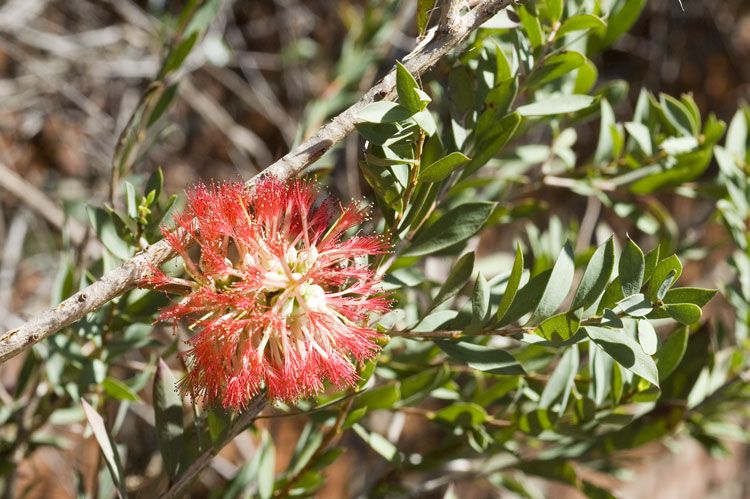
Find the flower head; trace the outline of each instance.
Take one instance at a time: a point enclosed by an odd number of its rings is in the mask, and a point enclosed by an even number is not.
[[[367,257],[387,251],[387,246],[379,237],[355,235],[347,238],[346,233],[364,220],[364,212],[353,204],[344,207],[328,197],[318,204],[318,192],[312,184],[300,181],[284,182],[271,178],[260,181],[251,195],[241,183],[225,183],[211,186],[199,185],[189,192],[186,210],[175,218],[176,228],[164,231],[164,238],[183,259],[189,279],[171,278],[155,268],[143,284],[168,289],[180,286],[189,291],[181,300],[161,311],[160,320],[188,320],[195,334],[189,341],[189,370],[184,386],[194,394],[232,409],[242,409],[265,385],[269,398],[290,401],[323,391],[325,380],[336,386],[352,385],[358,377],[352,360],[363,361],[378,353],[377,332],[367,326],[369,314],[387,311],[390,302],[379,293],[380,279],[367,264]],[[190,240],[198,244],[198,256],[188,249]]]

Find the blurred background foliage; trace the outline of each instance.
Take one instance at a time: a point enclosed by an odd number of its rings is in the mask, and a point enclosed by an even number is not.
[[[317,491],[323,497],[353,496],[481,497],[598,494],[609,488],[631,497],[651,495],[655,486],[683,497],[746,496],[745,447],[727,442],[747,440],[743,421],[720,417],[740,413],[748,394],[744,385],[746,332],[750,318],[750,265],[748,257],[747,130],[750,114],[737,108],[750,94],[750,5],[743,1],[687,0],[634,1],[601,4],[646,4],[636,22],[622,37],[605,34],[571,42],[593,61],[570,82],[568,60],[533,76],[533,61],[521,71],[525,88],[514,104],[496,89],[502,71],[495,57],[495,35],[505,53],[520,45],[546,53],[558,41],[541,14],[540,40],[531,8],[519,30],[508,30],[504,19],[470,39],[466,53],[449,56],[421,79],[440,129],[441,145],[420,136],[428,158],[460,151],[473,159],[462,171],[485,166],[477,176],[442,186],[443,212],[474,197],[500,202],[481,235],[470,242],[474,267],[487,278],[494,297],[514,261],[516,242],[520,240],[531,276],[552,268],[566,241],[572,241],[581,271],[612,232],[621,248],[627,232],[646,251],[659,245],[662,257],[676,253],[683,262],[680,286],[722,287],[687,343],[687,327],[662,337],[662,347],[685,341],[684,367],[657,395],[649,383],[611,378],[621,372],[605,355],[588,359],[607,383],[592,383],[576,349],[520,348],[518,360],[530,374],[481,374],[439,360],[433,343],[394,339],[374,376],[378,387],[350,401],[317,400],[325,409],[297,417],[311,405],[269,411],[214,460],[193,489],[195,497],[269,496],[275,485],[276,495]],[[282,0],[190,3],[163,1],[8,0],[0,6],[0,211],[0,319],[3,331],[66,296],[157,237],[159,223],[179,201],[169,197],[199,179],[249,178],[357,99],[415,46],[418,2]],[[186,332],[150,325],[163,296],[135,290],[0,368],[0,465],[6,496],[53,497],[131,495],[149,498],[196,453],[222,438],[228,415],[185,411],[186,431],[158,432],[166,416],[157,407],[182,405],[169,388],[182,368],[175,354]],[[373,148],[373,130],[362,127],[316,164],[318,179],[342,198],[378,197],[379,226],[418,232],[409,214],[398,212],[367,168],[383,156]],[[408,255],[394,262],[388,283],[399,294],[409,321],[421,320],[431,311],[430,296],[457,267],[460,248],[442,248],[448,258],[429,257],[414,271]],[[525,104],[562,88],[564,92],[597,96],[564,118],[540,116]],[[514,109],[523,115],[522,133],[481,161],[477,153],[492,148],[499,137],[476,140]],[[469,329],[477,284],[467,278],[458,287],[458,329]],[[95,405],[116,445],[91,435],[79,400],[84,397]],[[338,414],[354,415],[339,425],[351,429],[329,450],[318,441]],[[569,372],[576,402],[551,404],[564,394],[545,387]],[[650,407],[629,413],[607,412],[625,394]],[[643,448],[678,428],[701,444],[705,451],[678,435]],[[581,431],[599,435],[585,450],[567,444],[586,440]],[[504,109],[480,117],[490,99]],[[588,10],[596,3],[583,0],[569,3]],[[476,132],[465,144],[460,128]],[[40,191],[54,203],[35,202]],[[682,478],[672,483],[663,478],[672,472]],[[719,120],[732,124],[727,136]]]

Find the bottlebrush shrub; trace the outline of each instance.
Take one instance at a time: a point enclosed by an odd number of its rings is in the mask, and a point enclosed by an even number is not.
[[[138,425],[147,401],[153,405],[155,439],[170,497],[206,493],[195,476],[217,451],[245,428],[256,434],[257,452],[213,478],[211,494],[227,497],[312,496],[325,484],[326,469],[344,452],[357,458],[346,481],[349,495],[359,497],[450,497],[453,482],[469,497],[498,493],[538,497],[538,477],[564,483],[594,497],[612,497],[596,476],[621,471],[623,451],[676,435],[689,435],[713,452],[724,451],[724,438],[749,439],[740,419],[749,406],[750,332],[750,110],[740,110],[729,124],[700,111],[690,94],[677,97],[640,92],[630,101],[627,82],[600,78],[595,66],[600,54],[635,22],[646,0],[512,2],[512,14],[491,19],[419,78],[396,63],[397,100],[356,107],[358,163],[325,139],[294,161],[326,148],[315,182],[344,191],[353,186],[376,204],[367,223],[375,235],[355,235],[364,213],[355,207],[320,198],[311,183],[264,181],[250,195],[238,183],[194,187],[175,228],[163,234],[180,256],[177,272],[155,270],[146,284],[169,293],[133,289],[40,344],[27,357],[11,403],[0,408],[0,475],[29,449],[53,441],[42,434],[29,441],[29,427],[70,420],[82,397],[111,418],[107,428],[90,407],[86,412],[112,474],[99,473],[99,484],[116,486],[121,494],[154,496],[152,466],[139,470],[145,450],[140,446],[119,464],[117,449],[130,444],[120,426],[133,420],[130,402],[140,400]],[[52,292],[55,303],[161,237],[160,228],[175,199],[165,199],[160,171],[145,182],[128,172],[129,161],[115,161],[125,181],[121,210],[91,209],[91,226],[108,251],[79,275],[78,258],[65,262]],[[305,122],[316,123],[360,90],[361,81],[378,72],[368,61],[382,60],[384,34],[403,24],[401,1],[373,2],[346,42],[334,81],[338,96],[311,103]],[[150,88],[121,147],[126,160],[144,157],[138,141],[154,137],[175,92],[171,77]],[[176,71],[198,38],[194,32],[175,43],[163,71]],[[441,16],[429,13],[446,2],[416,1],[418,30],[436,29]],[[158,318],[188,327],[186,365],[182,364],[168,323],[153,326]],[[201,404],[174,389],[182,374],[184,390],[206,400]],[[275,403],[262,406],[256,394],[265,389]],[[275,418],[271,433],[257,414]],[[425,45],[451,36],[427,34]],[[409,68],[425,58],[408,57]],[[194,23],[211,20],[204,12]],[[331,127],[340,136],[341,120]]]
[[[270,177],[260,181],[251,195],[241,183],[195,186],[188,194],[187,208],[175,218],[176,227],[164,230],[164,237],[182,259],[188,279],[172,277],[154,268],[143,284],[168,289],[183,287],[186,293],[178,302],[161,310],[160,320],[187,320],[194,335],[189,341],[189,370],[184,386],[186,393],[203,396],[210,402],[219,402],[226,408],[240,410],[265,386],[269,398],[290,401],[322,392],[325,380],[340,388],[353,385],[358,378],[352,359],[362,363],[378,352],[378,332],[366,325],[372,314],[384,312],[390,307],[379,286],[381,279],[368,264],[368,257],[386,252],[389,246],[379,237],[346,234],[365,219],[364,211],[353,204],[343,206],[329,197],[316,204],[318,193],[312,182],[282,182]],[[189,255],[188,246],[194,242],[200,250],[197,256]]]

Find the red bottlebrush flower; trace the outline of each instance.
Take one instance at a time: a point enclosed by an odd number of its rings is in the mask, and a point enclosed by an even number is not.
[[[379,351],[377,331],[366,326],[369,314],[386,312],[390,305],[379,291],[380,279],[367,264],[366,257],[387,251],[387,245],[376,236],[355,236],[345,240],[345,233],[363,221],[364,213],[354,205],[344,206],[328,198],[316,204],[318,193],[312,184],[299,181],[286,183],[270,178],[260,181],[251,196],[240,182],[198,187],[189,192],[186,210],[175,218],[177,228],[163,231],[166,241],[183,258],[188,279],[171,278],[155,268],[142,284],[163,289],[181,288],[188,291],[180,301],[161,311],[160,320],[188,320],[196,333],[189,341],[189,371],[184,384],[192,393],[232,409],[241,409],[265,386],[270,399],[289,401],[321,392],[325,381],[340,387],[353,384],[358,379],[352,360],[362,361],[371,358]],[[187,249],[190,239],[199,246],[199,258],[191,257]]]

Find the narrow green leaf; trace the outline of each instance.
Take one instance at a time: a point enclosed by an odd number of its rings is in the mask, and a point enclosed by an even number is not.
[[[129,246],[118,234],[111,216],[105,209],[92,206],[87,206],[88,215],[91,226],[98,238],[107,249],[115,256],[121,259],[126,259],[130,257],[131,251]]]
[[[491,159],[496,156],[514,135],[522,120],[520,114],[515,112],[509,114],[498,121],[492,130],[492,132],[481,138],[474,151],[473,157],[470,162],[465,168],[461,178],[465,179],[482,167]]]
[[[689,331],[687,327],[682,327],[667,337],[657,355],[657,364],[660,380],[664,380],[670,376],[681,362],[687,348],[688,342]]]
[[[548,285],[552,271],[552,269],[549,269],[531,278],[527,284],[518,291],[509,309],[498,325],[503,326],[509,324],[520,319],[526,314],[532,311],[539,302],[541,297]]]
[[[133,390],[120,380],[110,377],[106,377],[102,383],[102,387],[107,394],[115,399],[127,401],[139,401],[140,397]]]
[[[634,25],[646,3],[646,0],[625,0],[617,4],[620,6],[611,12],[608,18],[606,32],[601,44],[605,47],[610,45]]]
[[[87,420],[92,429],[96,440],[99,446],[114,484],[117,489],[117,493],[120,498],[127,498],[127,490],[125,486],[125,476],[122,467],[120,457],[110,436],[105,426],[103,419],[89,403],[85,399],[81,399],[81,403]]]
[[[555,22],[559,21],[562,16],[563,10],[563,0],[544,0],[544,4],[546,7],[546,12],[548,16],[550,21]]]
[[[404,107],[413,114],[423,110],[425,106],[416,91],[420,88],[418,82],[411,74],[400,62],[396,61],[396,67],[397,89],[399,104]]]
[[[549,408],[556,399],[563,394],[563,399],[560,410],[558,414],[563,412],[579,366],[579,353],[577,345],[573,345],[562,356],[543,391],[539,403],[539,407],[544,408]]]
[[[126,181],[125,183],[126,191],[126,207],[128,216],[133,219],[137,218],[138,214],[137,209],[137,204],[135,191],[135,187],[131,183]]]
[[[570,17],[564,21],[554,37],[558,40],[565,35],[572,32],[587,30],[603,31],[606,30],[606,23],[598,17],[593,14],[577,14]]]
[[[417,0],[417,11],[416,15],[417,25],[417,29],[420,36],[424,34],[428,25],[431,14],[437,0]]]
[[[431,310],[453,297],[464,287],[472,275],[475,257],[473,251],[462,256],[456,263],[435,297],[432,302],[430,309]]]
[[[276,452],[273,440],[266,432],[264,435],[260,450],[260,458],[258,472],[258,493],[261,499],[270,499],[273,495],[275,476]]]
[[[642,124],[634,122],[629,122],[624,124],[624,126],[628,133],[637,144],[643,153],[648,156],[653,155],[653,145],[649,128]]]
[[[542,86],[569,74],[586,63],[586,57],[578,52],[572,51],[567,51],[552,55],[545,59],[541,66],[534,69],[529,75],[525,81],[525,86],[529,88],[534,88]]]
[[[153,401],[157,441],[164,463],[167,474],[172,479],[178,476],[183,455],[183,431],[183,410],[182,401],[178,393],[176,380],[171,370],[163,360],[159,358],[153,385]]]
[[[573,252],[570,244],[566,244],[560,253],[554,266],[546,287],[536,308],[529,319],[528,324],[534,325],[549,317],[551,317],[564,301],[572,285],[575,271],[575,264]]]
[[[390,462],[395,463],[399,462],[399,453],[394,444],[378,433],[369,431],[359,424],[353,425],[353,429],[357,435],[377,453]]]
[[[496,374],[521,374],[525,373],[524,369],[512,355],[505,350],[498,348],[463,342],[436,341],[435,344],[444,352],[452,358],[466,364],[470,367],[481,371]]]
[[[488,282],[481,273],[479,273],[476,280],[472,296],[472,325],[477,328],[480,328],[487,320],[490,307],[490,288]]]
[[[619,276],[623,294],[626,297],[640,292],[640,289],[642,285],[645,267],[644,253],[628,236],[626,244],[621,254],[619,265]]]
[[[552,97],[548,99],[521,106],[516,110],[520,116],[531,117],[548,116],[566,114],[576,112],[587,108],[595,104],[597,99],[591,96],[585,95],[572,94],[570,95]]]
[[[613,271],[614,265],[614,241],[611,237],[607,242],[597,248],[597,249],[590,259],[575,295],[571,308],[571,310],[576,310],[580,308],[586,309],[596,302],[605,290]]]
[[[515,298],[523,274],[524,266],[524,261],[523,252],[520,244],[517,244],[515,257],[513,267],[507,283],[506,288],[497,309],[495,317],[496,322],[500,323],[504,318]]]
[[[658,244],[657,246],[647,253],[646,254],[644,260],[644,271],[643,284],[649,283],[658,264],[660,253],[660,248]]]
[[[434,253],[464,241],[476,234],[489,217],[495,207],[495,203],[487,202],[474,202],[460,205],[447,212],[439,219],[416,236],[411,246],[404,252],[403,256],[419,256]]]
[[[649,355],[645,354],[641,346],[632,339],[625,331],[593,326],[584,326],[584,329],[590,338],[620,365],[655,385],[659,384],[658,371],[655,362]]]
[[[671,96],[666,94],[661,94],[659,100],[663,111],[670,124],[679,132],[686,136],[695,136],[699,131],[696,125],[690,117],[690,112],[683,103]]]
[[[686,287],[684,288],[680,288],[670,289],[663,298],[664,303],[670,304],[683,303],[691,303],[700,307],[704,306],[714,297],[718,290],[690,287]]]
[[[543,44],[543,33],[541,25],[537,17],[530,13],[524,5],[520,5],[517,10],[517,13],[522,25],[531,45],[535,49]]]
[[[445,179],[458,168],[470,160],[471,159],[459,152],[453,152],[446,156],[429,165],[420,171],[419,180],[421,182],[439,182]]]

